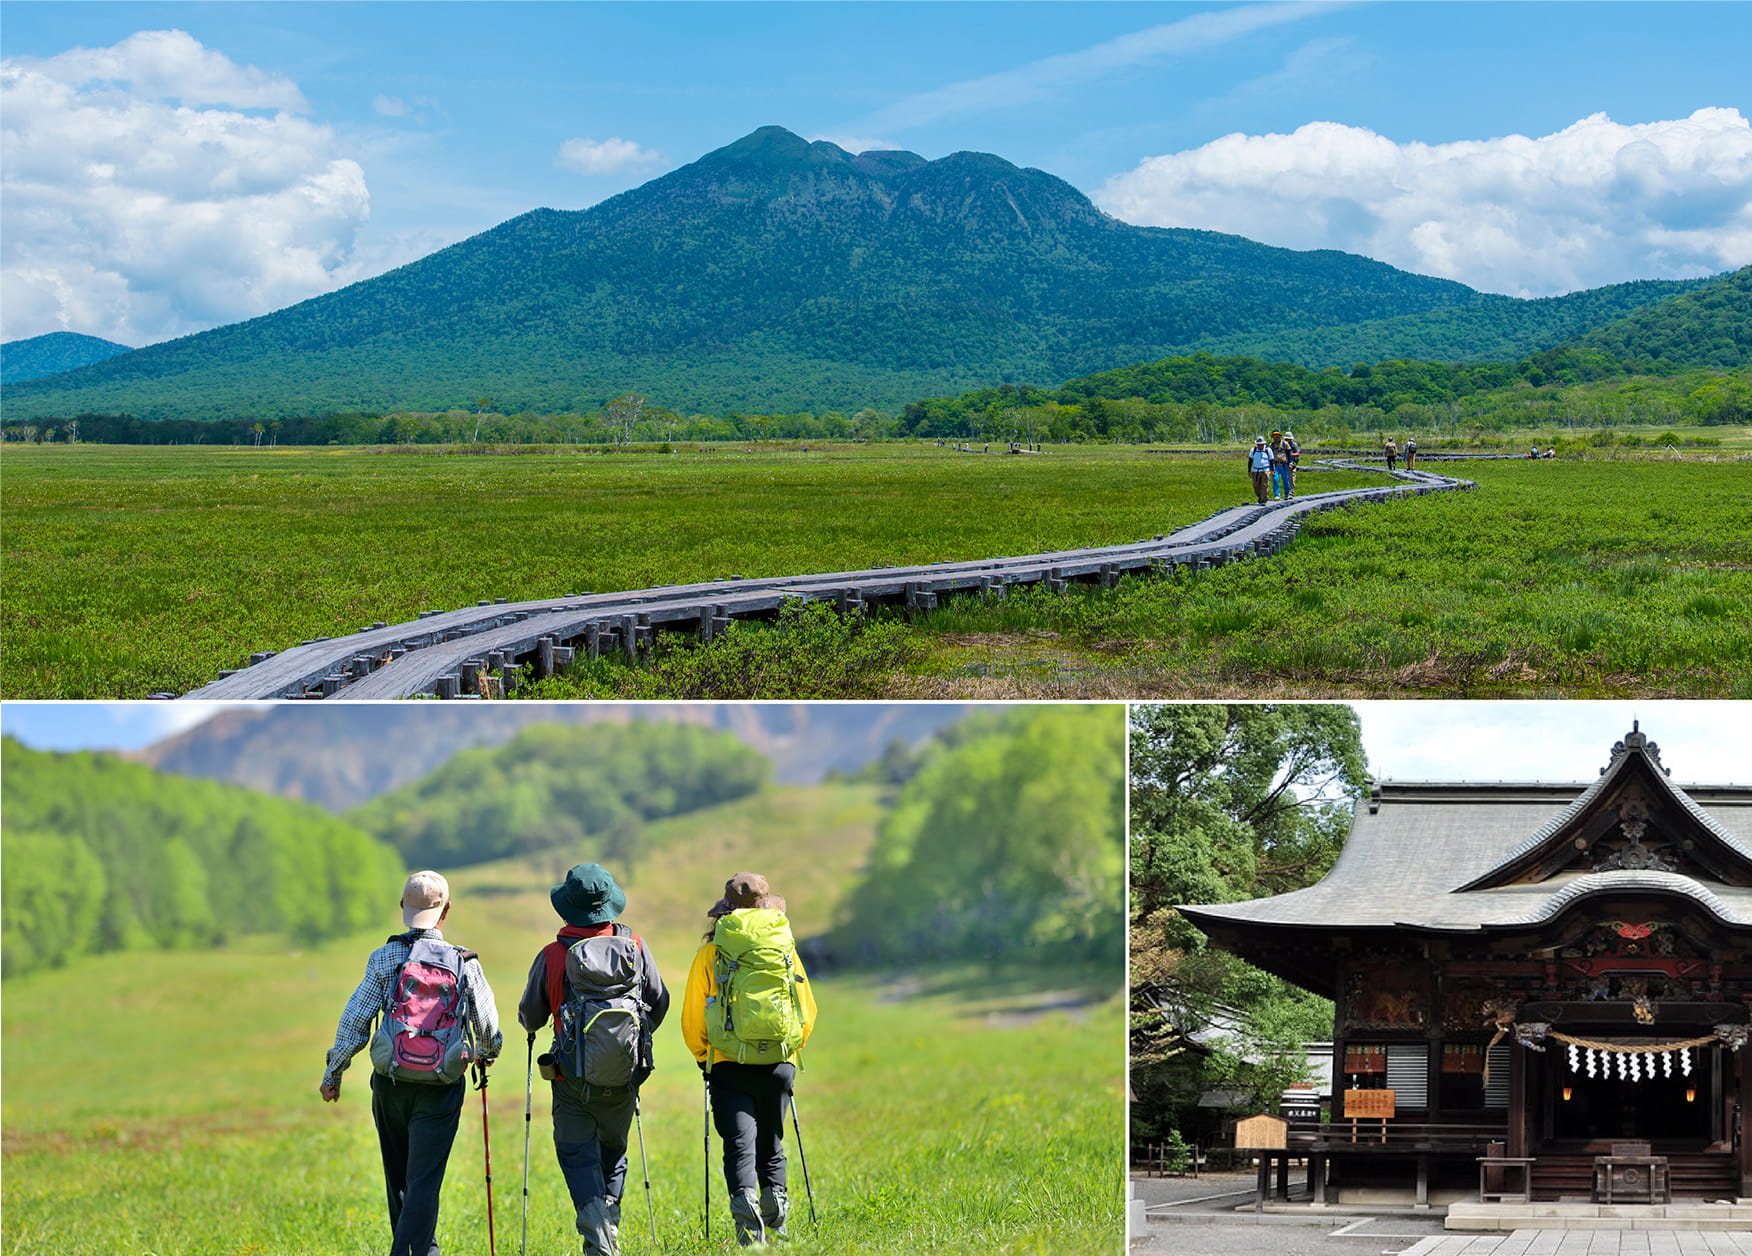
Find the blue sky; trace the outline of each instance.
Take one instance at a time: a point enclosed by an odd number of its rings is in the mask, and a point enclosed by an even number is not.
[[[1055,172],[1128,221],[1224,230],[1298,248],[1339,247],[1495,291],[1537,295],[1629,279],[1710,273],[1752,262],[1752,77],[1727,49],[1752,46],[1752,5],[1740,3],[1367,3],[1363,4],[855,3],[77,3],[6,0],[3,28],[6,185],[0,189],[3,339],[67,328],[138,345],[265,312],[400,264],[538,206],[582,209],[770,123],[853,147],[904,146],[932,159],[966,148]]]
[[[1491,780],[1575,782],[1589,780],[1606,762],[1611,745],[1637,722],[1659,745],[1676,783],[1752,783],[1752,702],[1589,701],[1585,702],[1370,701],[1356,703],[1372,770],[1381,778],[1403,780]],[[38,749],[135,749],[206,719],[224,704],[169,702],[13,703],[0,706],[0,730]]]

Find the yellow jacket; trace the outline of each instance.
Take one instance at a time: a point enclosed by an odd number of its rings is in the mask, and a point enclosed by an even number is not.
[[[729,1059],[710,1045],[706,1025],[706,1002],[717,994],[714,966],[716,945],[708,939],[696,953],[689,970],[681,1012],[681,1027],[684,1040],[697,1061],[709,1068],[717,1062]],[[801,958],[797,955],[795,965],[803,1041],[786,1062],[794,1062],[810,1035],[816,1015],[816,1004]]]

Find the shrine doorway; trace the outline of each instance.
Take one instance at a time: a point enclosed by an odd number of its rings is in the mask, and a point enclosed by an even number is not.
[[[1699,1057],[1688,1076],[1679,1067],[1665,1072],[1660,1056],[1642,1057],[1634,1074],[1597,1067],[1591,1076],[1586,1068],[1573,1072],[1561,1055],[1548,1070],[1547,1143],[1555,1147],[1593,1147],[1624,1141],[1646,1141],[1673,1150],[1699,1150],[1719,1139],[1720,1079],[1719,1050],[1693,1052]]]

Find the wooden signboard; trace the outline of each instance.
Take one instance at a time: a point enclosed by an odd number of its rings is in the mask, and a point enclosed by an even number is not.
[[[1267,1114],[1261,1114],[1237,1120],[1235,1131],[1235,1148],[1240,1149],[1281,1149],[1287,1147],[1287,1122],[1281,1118]]]
[[[1348,1089],[1344,1091],[1343,1116],[1352,1122],[1352,1142],[1357,1142],[1357,1120],[1362,1119],[1377,1119],[1381,1120],[1380,1141],[1386,1143],[1386,1121],[1395,1116],[1395,1105],[1396,1091],[1389,1089]]]

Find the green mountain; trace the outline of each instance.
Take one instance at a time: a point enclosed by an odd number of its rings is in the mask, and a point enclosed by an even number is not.
[[[283,933],[308,941],[350,933],[380,918],[398,890],[404,865],[396,853],[358,828],[312,806],[270,797],[229,785],[172,776],[101,753],[39,753],[9,738],[0,743],[3,862],[0,947],[7,976],[57,964],[82,954],[119,950],[213,946],[239,934]]]
[[[131,351],[129,346],[91,336],[68,332],[57,332],[0,344],[0,384],[20,383],[93,364]]]
[[[8,389],[9,418],[124,411],[145,418],[271,418],[338,411],[445,410],[489,398],[501,412],[589,411],[628,389],[673,410],[713,413],[893,409],[910,399],[1008,380],[1054,381],[1189,350],[1243,342],[1262,357],[1318,357],[1320,365],[1406,356],[1477,360],[1549,347],[1683,287],[1636,284],[1541,302],[1514,301],[1335,251],[1294,252],[1211,231],[1133,227],[1105,215],[1062,179],[985,154],[960,152],[932,162],[907,152],[852,153],[769,126],[647,184],[583,211],[536,210],[393,272],[256,319],[139,350],[68,375]]]

